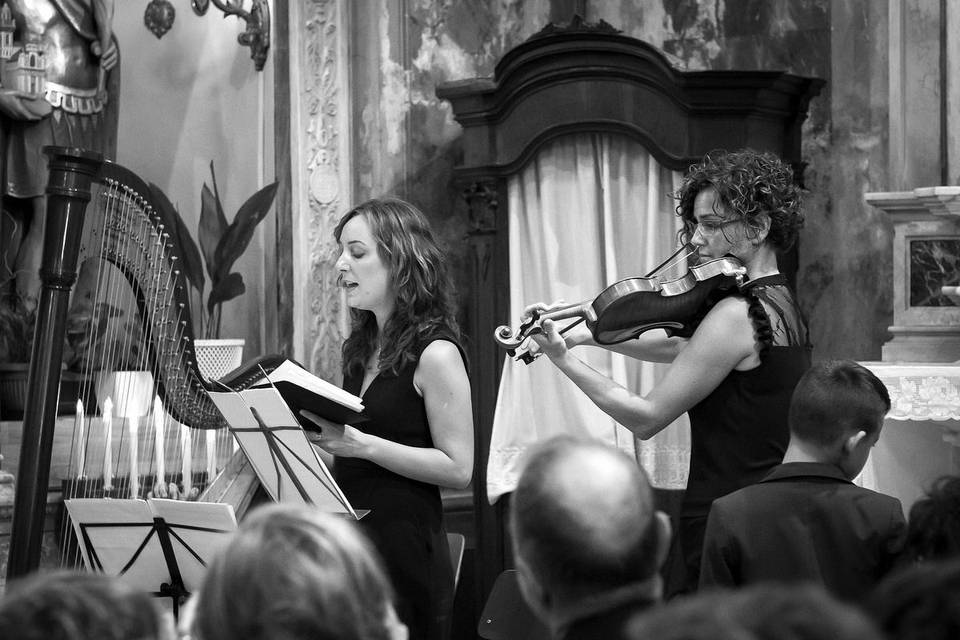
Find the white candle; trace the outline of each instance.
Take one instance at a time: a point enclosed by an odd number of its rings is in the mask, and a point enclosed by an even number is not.
[[[208,429],[205,433],[206,439],[206,456],[207,478],[207,483],[208,485],[213,482],[216,472],[216,431],[212,429]]]
[[[155,494],[159,494],[166,495],[165,488],[165,423],[162,408],[162,404],[158,395],[156,395],[153,405],[153,414],[155,454],[156,462],[156,479],[154,485],[154,490]]]
[[[78,399],[77,402],[75,423],[76,425],[76,440],[77,464],[76,479],[80,480],[84,477],[85,455],[85,415],[82,400]]]
[[[113,402],[109,396],[103,401],[103,421],[105,437],[104,438],[105,445],[103,467],[103,481],[104,491],[108,492],[112,490],[112,420]]]
[[[139,498],[140,487],[139,476],[139,463],[138,459],[139,439],[139,417],[129,417],[128,424],[130,448],[130,496],[133,500]]]
[[[183,498],[188,497],[192,487],[192,468],[191,451],[192,447],[190,430],[187,426],[181,425],[180,433],[181,437],[182,469],[182,480]]]

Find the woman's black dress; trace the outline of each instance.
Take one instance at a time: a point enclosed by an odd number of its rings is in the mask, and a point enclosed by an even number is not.
[[[746,371],[731,371],[718,387],[689,411],[692,444],[689,477],[680,513],[680,524],[677,538],[682,549],[686,574],[682,582],[674,574],[668,582],[667,595],[671,596],[696,590],[706,519],[713,500],[759,480],[782,461],[789,439],[787,416],[791,397],[796,384],[811,364],[811,347],[806,323],[784,275],[778,274],[752,280],[739,290],[749,303],[749,315],[760,349],[760,366]]]
[[[334,466],[335,478],[354,508],[372,510],[359,522],[381,555],[396,592],[399,617],[408,626],[410,639],[444,638],[452,605],[453,578],[438,486],[404,477],[367,460],[337,457]],[[424,401],[414,388],[413,377],[422,351],[433,340],[444,339],[457,343],[449,337],[439,335],[421,343],[416,361],[408,364],[395,376],[383,371],[370,383],[363,396],[365,411],[370,419],[358,426],[363,432],[413,447],[433,447]],[[362,376],[347,376],[344,382],[344,389],[358,396],[362,383]]]

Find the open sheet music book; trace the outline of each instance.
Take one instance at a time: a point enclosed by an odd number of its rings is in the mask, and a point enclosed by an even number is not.
[[[321,430],[318,425],[300,415],[300,410],[307,410],[338,424],[358,424],[368,419],[363,410],[362,399],[311,373],[293,361],[278,355],[267,355],[248,362],[222,379],[220,383],[236,390],[276,387],[303,428],[316,431]]]
[[[209,561],[228,541],[238,525],[232,506],[228,504],[156,499],[96,499],[78,498],[63,501],[75,531],[84,563],[89,570],[116,577],[132,587],[162,598],[172,598],[175,613],[182,600],[199,587]]]
[[[251,388],[240,391],[208,392],[211,399],[219,409],[265,489],[275,502],[288,502],[313,505],[327,512],[344,514],[354,519],[360,519],[367,512],[354,509],[315,450],[282,396],[275,387]]]

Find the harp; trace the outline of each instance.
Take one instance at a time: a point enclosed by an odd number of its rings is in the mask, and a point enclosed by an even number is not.
[[[23,421],[23,436],[9,552],[8,577],[17,577],[39,568],[49,485],[61,482],[64,497],[145,497],[172,492],[210,501],[228,501],[242,511],[256,490],[253,473],[234,446],[223,418],[206,394],[209,383],[197,366],[190,312],[189,285],[177,267],[178,259],[171,238],[176,224],[155,200],[148,185],[132,172],[87,150],[46,146],[49,165],[46,226],[40,274],[42,281]],[[83,383],[72,398],[59,397],[71,296],[80,263],[94,274],[83,324],[88,355],[79,372]],[[58,463],[62,478],[50,478],[55,431],[70,430],[70,416],[58,418],[58,406],[76,404],[66,460]],[[59,525],[61,564],[78,562],[70,558],[72,533],[65,517]],[[118,382],[117,364],[120,353],[139,373]],[[129,407],[139,397],[137,410]]]

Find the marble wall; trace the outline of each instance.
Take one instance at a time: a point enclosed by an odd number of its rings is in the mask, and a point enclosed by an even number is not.
[[[661,47],[679,67],[691,70],[779,70],[826,79],[827,85],[812,103],[804,128],[803,154],[806,161],[807,223],[799,248],[798,288],[801,302],[810,319],[816,357],[848,357],[863,360],[878,359],[892,316],[891,265],[891,227],[884,214],[863,203],[863,192],[888,188],[888,102],[887,3],[864,0],[720,0],[716,2],[673,0],[586,1],[587,21],[604,20],[625,33]],[[507,0],[472,2],[422,0],[352,2],[351,100],[354,125],[354,193],[357,200],[391,192],[423,206],[458,264],[463,260],[466,220],[451,174],[462,152],[459,127],[452,119],[449,105],[435,98],[435,88],[441,82],[493,75],[498,58],[551,21],[565,22],[576,3],[557,0]]]

